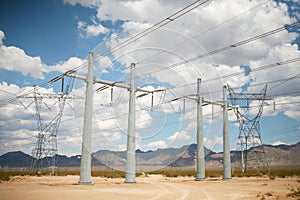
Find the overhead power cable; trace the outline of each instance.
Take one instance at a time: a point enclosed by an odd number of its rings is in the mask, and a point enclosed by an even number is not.
[[[296,62],[300,61],[300,57],[299,57],[288,60],[282,61],[281,61],[270,64],[255,68],[251,69],[251,71],[258,71],[266,69],[280,66]],[[251,85],[248,87],[251,87],[268,84],[287,81],[294,79],[298,77],[298,75],[295,76],[283,79],[280,79],[268,82],[264,82]],[[239,75],[245,73],[243,72],[236,72],[238,73],[234,73],[223,76],[222,78],[226,78]],[[300,92],[293,92],[291,93],[274,94],[269,97],[278,96],[294,94],[298,94]],[[217,77],[215,78],[207,79],[203,79],[203,83],[205,83],[220,79],[221,78]],[[183,85],[176,87],[177,88],[181,87],[185,87],[189,85],[193,85],[197,83],[196,82],[192,82],[194,83],[191,83]],[[216,91],[210,91],[210,93],[214,93],[222,91],[223,90],[220,90]],[[1,127],[7,126],[11,124],[11,123],[10,123],[0,126]],[[13,123],[18,123],[19,120],[16,120],[12,122]],[[171,90],[175,88],[173,88],[168,88],[165,90]],[[145,109],[140,109],[135,112],[137,112]],[[104,110],[102,109],[98,109],[97,111]],[[162,102],[162,104],[165,104],[167,102]],[[240,89],[237,87],[233,88],[236,89]],[[109,118],[105,120],[112,119],[114,118]]]
[[[289,64],[293,63],[298,62],[300,61],[300,57],[296,57],[288,60],[280,61],[270,64],[269,64],[254,68],[251,68],[251,72],[254,72],[263,70],[271,68],[278,67]],[[213,81],[219,80],[225,78],[234,77],[243,74],[245,74],[245,71],[240,71],[242,72],[238,72],[222,75],[222,77],[218,76],[213,78],[209,78],[209,79],[202,78],[202,83],[207,83]],[[183,88],[188,86],[195,85],[198,83],[196,82],[193,82],[182,85],[176,86],[176,88],[168,88],[164,90],[168,91],[166,90],[172,90],[180,88]],[[275,80],[275,82],[280,82],[286,80],[286,79],[282,80],[282,79],[278,80]],[[262,83],[259,83],[259,85],[264,84],[266,84],[266,82]],[[291,78],[293,77],[291,77],[287,79],[289,80]],[[235,88],[233,89],[237,89],[239,88]],[[216,91],[219,92],[219,91],[220,90]],[[270,82],[271,83],[274,81]],[[297,78],[296,76],[295,78]],[[254,84],[253,86],[255,86]],[[221,89],[220,91],[222,91]]]
[[[223,52],[249,43],[263,38],[280,32],[289,29],[287,28],[291,28],[296,27],[300,25],[300,21],[297,21],[297,22],[287,25],[285,25],[276,29],[270,31],[265,33],[260,34],[250,38],[237,42],[221,48],[213,50],[198,56],[191,58],[182,60],[182,61],[172,64],[167,67],[160,69],[155,70],[148,73],[142,75],[146,75],[155,73],[173,68],[179,66],[198,60],[202,58]]]
[[[206,53],[196,57],[189,59],[186,61],[179,62],[172,65],[169,67],[174,67],[180,65],[188,63],[186,62],[191,62],[199,59],[205,57],[213,55],[230,49],[241,46],[248,43],[252,42],[265,37],[278,33],[289,28],[295,27],[300,25],[300,21],[297,21],[297,22],[287,25],[283,26],[265,33],[243,40],[242,41],[231,44],[222,48],[217,49]]]
[[[205,30],[201,32],[196,35],[191,37],[191,39],[189,38],[168,48],[169,49],[173,49],[173,48],[181,45],[192,39],[195,39],[202,35],[203,35],[219,27],[236,19],[244,15],[249,13],[254,10],[260,7],[270,1],[271,0],[267,0],[263,2],[243,12],[228,19],[227,19],[220,23]],[[159,55],[161,55],[161,53],[157,53],[144,59],[140,61],[138,61],[138,63],[142,63],[151,58],[155,57]]]
[[[129,38],[115,46],[110,49],[103,52],[98,55],[95,59],[96,60],[100,59],[102,56],[106,56],[123,48],[146,36],[160,28],[174,21],[188,13],[202,5],[210,1],[211,0],[197,0],[188,5],[165,18],[151,26]],[[81,65],[71,70],[73,71],[77,71],[82,67],[85,65]]]
[[[251,73],[252,72],[258,71],[271,68],[292,63],[300,61],[300,57],[296,57],[296,58],[291,59],[270,64],[255,68],[251,69]],[[221,78],[226,78],[233,77],[244,73],[246,72],[235,72],[237,73],[232,73],[227,75],[223,75]],[[219,80],[220,78],[221,77],[216,77],[218,78],[204,79],[203,82],[208,82],[216,80]]]
[[[300,76],[299,76],[300,74],[295,75],[297,76],[294,76],[286,78],[280,79],[269,81],[260,82],[255,84],[249,85],[248,88],[253,87],[259,86],[262,85],[266,85],[267,83],[267,85],[280,82],[284,82],[284,83],[288,81],[300,78]],[[221,92],[223,90],[217,90],[215,91],[211,91],[209,92],[210,94],[213,93]],[[231,89],[241,89],[242,87],[242,86],[240,87],[234,87]],[[274,88],[272,88],[267,91],[270,91],[272,89]],[[204,93],[207,94],[209,93]]]
[[[164,19],[160,21],[148,28],[140,32],[126,40],[122,42],[116,46],[106,51],[95,58],[96,59],[101,56],[104,56],[119,50],[126,46],[127,46],[140,39],[141,38],[146,36],[160,28],[172,22],[186,14],[204,4],[210,1],[211,0],[197,0],[172,14]]]
[[[162,20],[156,23],[150,27],[144,30],[124,41],[99,55],[95,58],[95,60],[99,59],[101,56],[105,56],[108,55],[113,52],[117,51],[130,44],[149,34],[162,27],[172,22],[188,13],[202,5],[210,1],[211,0],[197,0],[175,12]],[[74,73],[80,69],[81,68],[87,65],[87,62],[84,62],[84,63],[69,71],[75,72]],[[7,103],[11,103],[15,101],[16,99],[17,98],[13,98],[9,100],[8,99]],[[39,86],[42,87],[47,84],[49,83],[47,82]],[[29,92],[27,93],[29,93],[33,91],[33,90]]]

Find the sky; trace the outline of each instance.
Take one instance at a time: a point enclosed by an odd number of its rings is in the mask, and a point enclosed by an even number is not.
[[[298,0],[241,0],[229,1],[223,0],[197,1],[194,8],[185,13],[172,15],[194,2],[193,0],[180,1],[175,0],[56,0],[1,0],[0,12],[0,154],[19,150],[29,154],[36,146],[38,127],[35,103],[34,98],[17,98],[21,97],[33,97],[35,85],[39,94],[59,94],[61,90],[61,81],[51,83],[50,80],[70,70],[75,70],[77,76],[86,76],[89,51],[94,53],[94,71],[95,79],[116,82],[126,85],[130,84],[130,64],[136,62],[135,75],[137,87],[148,91],[161,90],[165,91],[153,93],[153,104],[151,94],[136,98],[136,147],[144,151],[170,147],[176,148],[196,142],[196,102],[194,98],[197,91],[197,78],[201,78],[201,93],[204,100],[221,103],[223,96],[222,91],[223,85],[227,84],[237,93],[260,93],[267,84],[267,98],[272,100],[265,101],[261,118],[259,119],[262,143],[274,145],[283,144],[294,144],[300,141],[300,62],[300,25],[287,26],[300,21],[300,6]],[[126,150],[129,93],[127,89],[107,87],[94,83],[92,143],[92,152],[102,149],[117,150]],[[70,89],[69,99],[63,104],[59,104],[57,99],[43,98],[39,113],[41,121],[40,127],[48,124],[59,112],[59,105],[63,105],[63,112],[57,134],[59,154],[71,155],[80,154],[83,124],[85,84],[82,80],[66,78],[64,86]],[[206,147],[218,152],[222,151],[222,108],[217,105],[208,105],[203,107],[204,143]],[[238,148],[239,127],[235,113],[230,109],[229,116],[230,149]],[[254,118],[258,112],[259,101],[250,101],[248,110],[240,108],[241,113],[250,118]],[[149,31],[136,40],[128,40],[145,30]],[[155,29],[150,28],[158,22],[163,22]],[[279,30],[266,35],[262,34],[275,30]],[[137,91],[136,96],[144,94]]]

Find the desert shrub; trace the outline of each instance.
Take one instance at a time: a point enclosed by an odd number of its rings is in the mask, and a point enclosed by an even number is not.
[[[9,181],[11,176],[10,174],[1,172],[0,175],[0,182],[5,181]]]
[[[300,195],[300,188],[296,188],[298,189],[291,189],[290,193],[287,195],[288,197],[297,198],[298,197],[299,199]]]

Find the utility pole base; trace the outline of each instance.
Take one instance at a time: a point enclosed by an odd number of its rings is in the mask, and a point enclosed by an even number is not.
[[[205,181],[207,179],[205,178],[195,178],[194,181]]]
[[[79,182],[75,185],[88,185],[92,186],[95,185],[91,182]]]
[[[126,181],[125,179],[124,183],[135,184],[137,182],[135,181]]]

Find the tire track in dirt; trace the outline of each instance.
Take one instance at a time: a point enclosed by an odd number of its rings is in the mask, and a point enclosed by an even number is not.
[[[163,177],[160,175],[150,175],[148,180],[150,184],[157,187],[161,189],[161,192],[155,196],[154,196],[148,199],[150,200],[169,199],[184,200],[188,197],[190,193],[187,189],[177,185],[176,183],[170,183],[164,182]]]

